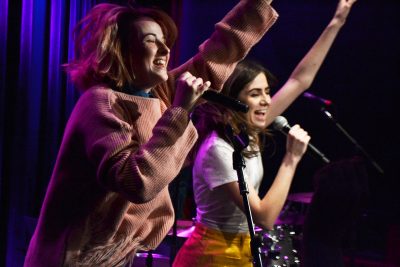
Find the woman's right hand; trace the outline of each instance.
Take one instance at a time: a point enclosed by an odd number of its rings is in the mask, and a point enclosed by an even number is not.
[[[209,81],[203,82],[203,78],[198,78],[194,76],[189,72],[185,72],[177,79],[176,86],[175,96],[173,102],[173,106],[179,106],[189,111],[193,108],[197,101],[206,90],[208,90],[211,84]]]

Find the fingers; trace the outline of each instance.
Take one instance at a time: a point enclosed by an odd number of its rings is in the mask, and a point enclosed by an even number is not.
[[[209,89],[211,84],[209,81],[204,82],[202,78],[193,76],[190,72],[185,72],[177,79],[176,90],[173,105],[177,105],[189,110],[194,106],[197,101],[205,91]]]
[[[298,125],[296,123],[290,130],[288,134],[287,145],[287,152],[292,153],[293,155],[301,157],[305,152],[311,138],[309,135],[307,131],[306,131]]]
[[[198,95],[199,92],[201,94],[203,90],[202,91],[203,85],[204,83],[202,78],[198,78],[194,77],[194,79],[191,85],[191,86],[195,91]]]
[[[306,131],[297,124],[293,126],[289,132],[289,136],[290,135],[297,140],[308,143],[309,139],[310,141],[310,136],[309,136],[307,131]]]
[[[358,0],[342,0],[344,4],[348,5],[350,7]]]
[[[334,21],[336,21],[340,23],[342,26],[345,22],[347,17],[348,16],[353,4],[358,0],[339,0],[339,3],[336,10],[334,17]]]
[[[341,0],[341,4],[342,8],[345,8],[346,10],[351,8],[352,6],[357,0]]]
[[[200,93],[202,94],[207,90],[210,88],[211,84],[211,83],[210,81],[206,81],[206,82],[202,84],[202,85],[199,89]]]
[[[197,94],[201,94],[209,88],[211,84],[209,81],[205,82],[204,82],[202,78],[193,76],[190,72],[185,72],[180,76],[179,80],[185,83],[187,87],[189,87],[193,89],[196,95]]]

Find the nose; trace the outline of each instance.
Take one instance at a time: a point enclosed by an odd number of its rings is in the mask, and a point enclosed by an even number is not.
[[[169,54],[170,52],[170,48],[163,42],[162,41],[158,41],[158,52],[163,55]]]
[[[268,94],[263,94],[263,97],[261,99],[261,105],[264,105],[269,106],[271,102],[271,96]]]

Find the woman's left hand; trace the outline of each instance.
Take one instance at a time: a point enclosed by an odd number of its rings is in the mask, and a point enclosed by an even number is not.
[[[291,128],[287,136],[286,148],[286,152],[299,159],[303,156],[307,149],[308,144],[311,138],[306,131],[297,124],[292,127]]]
[[[340,22],[342,24],[344,24],[347,18],[352,6],[357,0],[339,0],[339,2],[334,16],[334,20],[336,20]]]

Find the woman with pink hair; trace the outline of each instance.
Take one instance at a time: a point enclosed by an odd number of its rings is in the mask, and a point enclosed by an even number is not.
[[[172,226],[174,214],[167,186],[177,175],[197,138],[197,133],[189,117],[189,113],[201,95],[212,84],[214,89],[220,89],[237,64],[260,39],[275,21],[278,15],[270,5],[271,0],[242,0],[216,25],[214,33],[199,48],[199,52],[184,64],[171,71],[167,70],[171,48],[177,35],[176,27],[169,16],[158,9],[136,8],[111,4],[99,4],[92,9],[76,28],[75,56],[65,67],[71,79],[82,93],[68,121],[34,234],[31,240],[25,261],[25,267],[55,266],[126,266],[130,264],[137,250],[149,250],[157,247]]]

